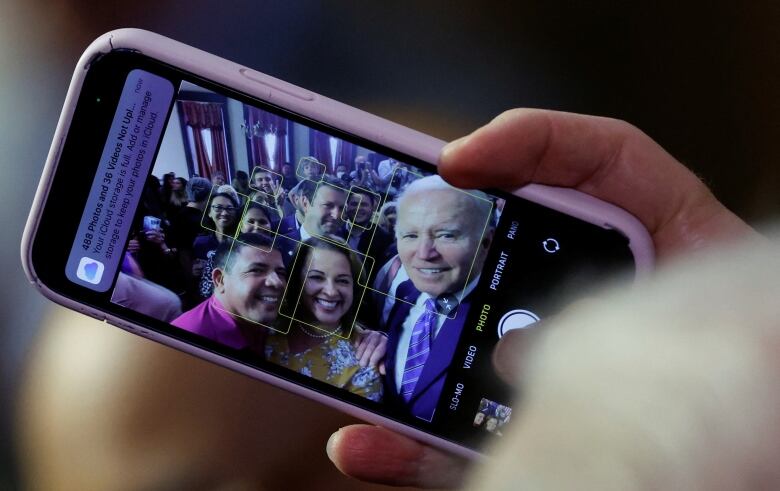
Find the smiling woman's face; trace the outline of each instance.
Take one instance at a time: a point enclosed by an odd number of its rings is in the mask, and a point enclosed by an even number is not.
[[[354,285],[349,261],[345,255],[338,252],[325,249],[315,248],[310,254],[308,267],[303,272],[303,285],[302,303],[314,317],[316,326],[330,331],[339,326],[342,318],[352,306]]]
[[[222,232],[233,224],[235,220],[236,208],[231,200],[222,196],[216,196],[212,201],[209,212],[209,215],[215,223],[218,231]]]
[[[261,233],[266,230],[270,230],[271,224],[267,216],[262,209],[255,208],[250,208],[245,214],[242,224],[242,233]]]

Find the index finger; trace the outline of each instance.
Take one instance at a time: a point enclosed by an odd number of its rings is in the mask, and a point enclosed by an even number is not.
[[[700,248],[712,239],[751,233],[751,229],[717,201],[705,185],[693,174],[644,133],[626,122],[607,118],[533,109],[515,109],[502,114],[487,125],[445,147],[440,157],[440,171],[443,177],[456,186],[470,188],[498,187],[513,189],[532,182],[549,185],[574,188],[623,208],[637,217],[651,233],[659,258],[675,251]]]

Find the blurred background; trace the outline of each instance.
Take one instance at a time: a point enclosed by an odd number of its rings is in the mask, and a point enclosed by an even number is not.
[[[121,378],[93,382],[94,373],[126,372],[117,352],[134,359],[172,359],[156,372],[135,371],[141,377],[170,374],[166,395],[199,384],[198,395],[182,394],[180,399],[218,414],[226,405],[237,414],[255,414],[271,397],[268,392],[225,403],[231,392],[216,395],[206,389],[211,386],[184,380],[195,373],[221,388],[225,379],[252,393],[256,387],[221,369],[201,364],[85,318],[75,317],[48,303],[27,284],[19,262],[19,240],[76,60],[89,42],[103,32],[120,27],[139,27],[154,31],[446,140],[458,137],[480,126],[505,109],[520,106],[549,108],[621,118],[637,125],[699,175],[726,205],[760,230],[780,213],[780,7],[776,1],[691,3],[590,1],[481,3],[456,1],[394,2],[392,7],[366,2],[285,2],[237,1],[216,3],[198,0],[184,2],[34,1],[5,0],[0,6],[0,194],[6,200],[0,210],[4,308],[0,328],[0,489],[17,489],[26,481],[35,486],[75,489],[94,462],[77,456],[106,455],[118,439],[146,441],[153,430],[142,424],[125,434],[92,434],[102,411],[112,410],[104,398],[128,397]],[[328,433],[348,419],[327,414],[317,428],[308,465],[320,467],[330,489],[350,484],[327,466],[322,449]],[[262,452],[262,426],[241,425],[244,442],[222,455]],[[258,477],[257,482],[289,483],[297,467],[281,465],[301,457],[292,446],[278,453],[280,474],[272,478]],[[101,489],[152,489],[143,481],[107,476]],[[174,418],[185,434],[200,431],[198,416]],[[216,471],[189,488],[216,489]],[[61,387],[73,382],[78,389],[50,395],[49,383]],[[309,404],[272,392],[304,411]],[[159,489],[179,489],[179,482]],[[196,479],[184,464],[182,473]],[[68,378],[60,385],[54,375]],[[75,349],[70,359],[62,351]]]

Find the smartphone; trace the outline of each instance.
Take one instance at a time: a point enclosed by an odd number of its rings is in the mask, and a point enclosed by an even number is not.
[[[155,231],[161,229],[161,220],[159,217],[151,216],[143,216],[143,230],[148,231]]]
[[[653,245],[645,228],[625,211],[573,190],[530,185],[512,192],[454,189],[436,175],[436,162],[444,142],[148,31],[123,29],[104,34],[90,45],[78,63],[23,238],[22,253],[26,275],[43,294],[62,305],[460,455],[476,457],[487,440],[499,438],[510,423],[514,393],[493,372],[490,355],[495,344],[510,329],[529,329],[578,298],[593,295],[595,286],[612,275],[641,276],[653,268]],[[385,346],[384,370],[358,364],[356,345],[371,336]],[[356,171],[360,156],[378,164],[368,183],[348,184],[333,177],[337,165]],[[139,252],[127,254],[128,238],[153,224],[165,226],[165,245],[143,243]],[[263,179],[296,182],[284,209],[275,204]],[[247,185],[232,178],[240,171],[252,177]],[[157,177],[172,174],[177,178],[162,184]]]

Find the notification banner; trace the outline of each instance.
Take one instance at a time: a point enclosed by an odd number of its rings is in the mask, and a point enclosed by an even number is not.
[[[106,292],[111,286],[122,258],[122,253],[164,126],[165,119],[173,99],[174,87],[170,81],[137,68],[130,72],[123,88],[119,101],[66,266],[66,276],[73,282],[99,292]]]

